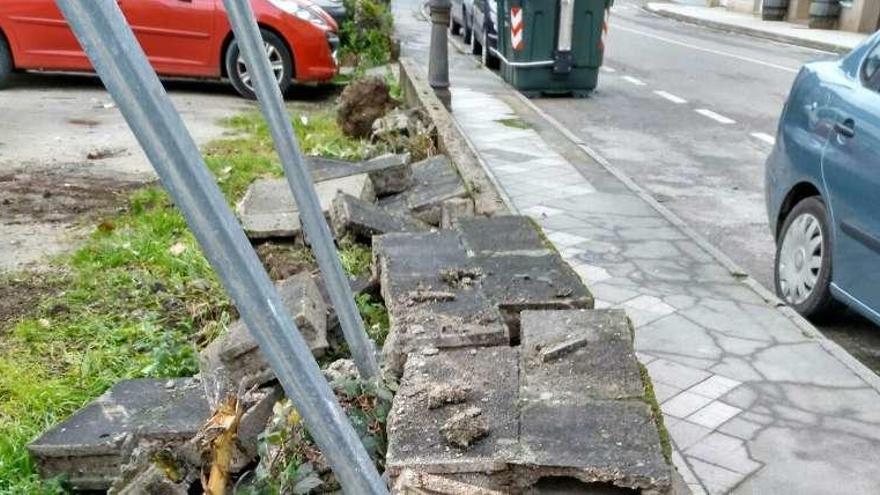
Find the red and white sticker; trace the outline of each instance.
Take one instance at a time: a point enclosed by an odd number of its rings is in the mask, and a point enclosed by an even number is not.
[[[605,48],[605,39],[609,31],[609,25],[611,13],[610,8],[607,8],[606,11],[601,36],[599,42],[599,47],[603,52]]]
[[[523,15],[521,7],[511,7],[511,43],[513,50],[518,51],[522,50],[524,48],[523,29]]]

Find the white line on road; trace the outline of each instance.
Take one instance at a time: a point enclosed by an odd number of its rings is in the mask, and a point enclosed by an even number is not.
[[[738,55],[727,52],[696,46],[692,43],[688,43],[675,40],[652,34],[646,32],[617,25],[613,29],[632,33],[651,38],[657,40],[696,50],[727,57],[768,67],[792,73],[797,73],[798,69],[792,68],[752,58]]]
[[[634,77],[628,76],[624,76],[621,78],[625,80],[628,82],[637,86],[646,86],[646,83]]]
[[[721,124],[728,125],[737,123],[736,121],[727,117],[707,109],[697,109],[696,112],[697,113],[713,120]]]
[[[775,145],[776,140],[773,136],[768,134],[759,132],[754,132],[756,133],[751,133],[751,136],[772,146]]]
[[[688,102],[685,99],[670,93],[660,90],[658,90],[653,93],[673,103],[678,104],[684,104]]]

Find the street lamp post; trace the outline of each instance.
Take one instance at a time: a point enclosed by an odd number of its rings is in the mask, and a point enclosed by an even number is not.
[[[451,5],[450,0],[430,0],[429,4],[432,27],[428,74],[429,82],[438,97],[449,110],[451,103],[451,94],[449,90],[449,67],[447,31],[449,25]]]

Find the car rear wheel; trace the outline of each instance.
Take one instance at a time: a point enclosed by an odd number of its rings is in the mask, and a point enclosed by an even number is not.
[[[777,247],[775,266],[775,283],[778,296],[803,316],[810,318],[824,316],[833,307],[833,301],[830,291],[830,285],[832,270],[831,241],[827,209],[820,197],[810,197],[799,202],[786,218]]]
[[[272,32],[261,30],[265,50],[270,62],[271,67],[282,94],[292,85],[294,67],[292,55],[283,40]],[[233,40],[227,50],[225,61],[226,69],[230,82],[237,92],[246,98],[256,99],[251,73],[245,63],[243,56],[240,52],[237,42]]]
[[[2,34],[0,34],[0,88],[7,86],[13,70],[13,66],[11,54],[8,44]]]
[[[454,15],[450,14],[450,33],[453,35],[459,35],[462,30],[462,24],[456,21]],[[462,22],[464,22],[464,18],[462,18]]]
[[[468,12],[463,8],[462,18],[464,23],[463,30],[463,42],[466,44],[470,44],[472,41],[473,32],[472,29],[472,20],[470,20],[468,16]]]
[[[482,48],[477,40],[476,34],[472,32],[470,40],[471,53],[474,55],[480,55],[482,52]]]
[[[484,65],[488,68],[493,69],[499,69],[499,60],[497,56],[493,54],[490,48],[490,43],[488,35],[488,30],[484,30],[483,36],[482,49],[482,61]]]

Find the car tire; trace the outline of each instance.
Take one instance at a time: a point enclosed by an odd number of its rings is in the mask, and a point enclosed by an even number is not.
[[[462,17],[464,26],[463,27],[463,42],[466,44],[470,44],[473,36],[472,29],[472,21],[468,18],[468,13],[463,6]]]
[[[490,49],[490,45],[488,35],[488,30],[484,30],[483,36],[482,49],[482,61],[484,66],[491,69],[498,69],[500,64],[497,56],[492,53]]]
[[[482,51],[482,48],[478,42],[476,34],[473,30],[470,38],[470,42],[471,54],[476,55],[481,55]]]
[[[786,217],[777,244],[774,268],[776,293],[782,300],[806,318],[819,318],[830,313],[835,304],[831,294],[830,285],[832,278],[832,246],[828,210],[820,197],[814,196],[800,201]]]
[[[462,25],[455,20],[454,16],[450,14],[450,23],[449,27],[451,35],[459,35],[462,31]]]
[[[293,82],[294,70],[294,62],[290,51],[284,41],[278,35],[266,30],[260,30],[262,38],[265,43],[276,73],[280,90],[284,94]],[[240,51],[237,43],[234,39],[226,50],[225,64],[228,77],[235,90],[242,96],[249,99],[256,99],[256,95],[250,84],[246,69],[240,61]]]
[[[10,49],[8,43],[0,32],[0,90],[8,85],[12,75],[14,67]]]

